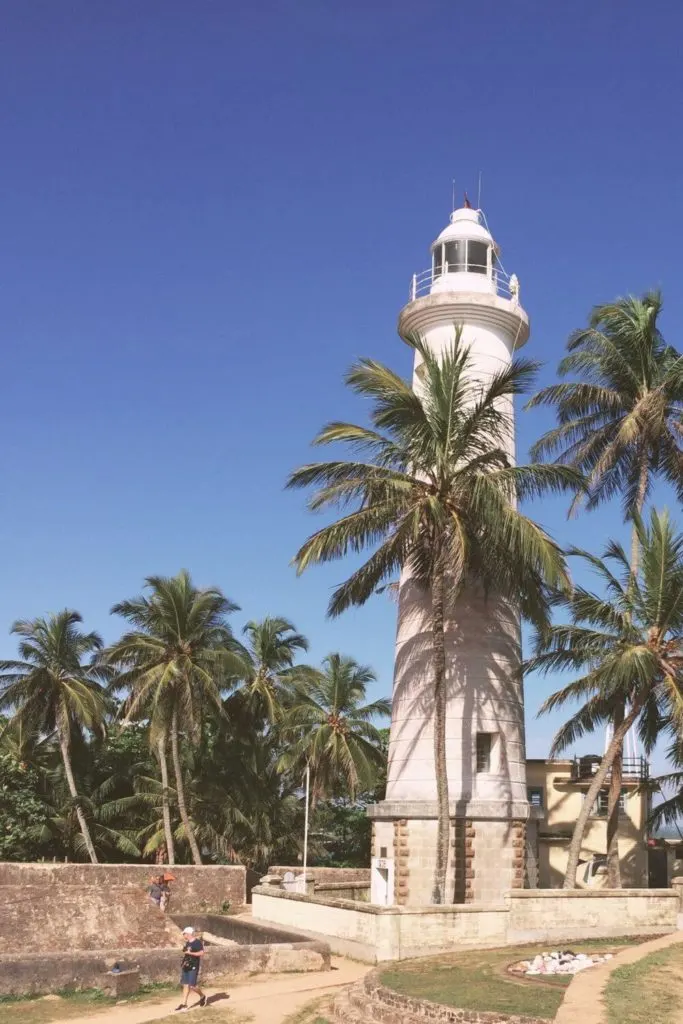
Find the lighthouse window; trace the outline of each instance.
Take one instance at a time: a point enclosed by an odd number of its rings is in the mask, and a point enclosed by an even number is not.
[[[441,245],[439,245],[433,250],[434,270],[434,276],[437,276],[441,275],[443,268],[443,250]]]
[[[467,268],[469,272],[487,274],[487,251],[488,247],[485,243],[471,240],[468,243]]]
[[[488,733],[476,733],[476,773],[489,773],[491,770],[491,760],[492,734]]]
[[[445,260],[447,272],[453,272],[464,271],[466,268],[466,255],[465,251],[466,243],[464,240],[453,240],[445,243]]]

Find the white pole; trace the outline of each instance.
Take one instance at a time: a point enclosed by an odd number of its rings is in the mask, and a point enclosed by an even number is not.
[[[306,768],[305,801],[305,823],[304,840],[303,863],[303,879],[304,889],[306,884],[307,864],[308,841],[309,821],[309,801],[310,779],[310,766],[307,762]]]

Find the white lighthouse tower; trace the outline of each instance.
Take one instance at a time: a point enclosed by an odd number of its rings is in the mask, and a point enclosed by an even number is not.
[[[520,676],[520,623],[518,611],[471,589],[449,607],[446,619],[447,690],[447,758],[451,822],[447,902],[499,902],[507,889],[524,886],[526,827],[529,815],[526,786],[523,694]],[[400,585],[387,791],[385,801],[368,809],[373,822],[373,901],[417,905],[431,902],[438,830],[433,727],[433,670],[431,664],[431,604],[429,595],[404,572]],[[432,268],[412,278],[410,300],[399,315],[399,334],[418,334],[436,355],[453,343],[457,327],[472,358],[472,374],[482,381],[510,363],[514,353],[529,339],[529,320],[519,301],[519,282],[502,271],[497,247],[480,212],[465,204],[431,246]],[[514,455],[514,429],[510,429],[510,454]],[[414,381],[419,386],[419,359],[417,355]]]

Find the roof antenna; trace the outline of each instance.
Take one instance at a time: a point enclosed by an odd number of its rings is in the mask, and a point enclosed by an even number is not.
[[[456,210],[455,209],[455,195],[456,185],[454,177],[452,180],[452,211]]]
[[[481,208],[482,179],[482,172],[483,171],[479,170],[478,181],[478,190],[477,205],[477,209],[480,210]]]
[[[471,209],[471,204],[469,200],[467,192],[465,192],[464,195],[464,204],[463,204],[466,209]]]

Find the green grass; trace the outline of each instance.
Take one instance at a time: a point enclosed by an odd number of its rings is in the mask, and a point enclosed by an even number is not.
[[[331,1008],[332,1003],[332,999],[329,995],[325,995],[314,1000],[308,1003],[295,1013],[286,1018],[283,1024],[332,1024],[326,1016],[322,1016],[320,1011],[325,1012]]]
[[[208,1021],[212,1024],[248,1024],[250,1018],[246,1015],[240,1015],[226,1007],[220,1006],[210,1007],[196,1010],[196,1017],[201,1019],[204,1023]],[[179,1014],[173,1013],[168,1016],[156,1020],[153,1024],[171,1024],[172,1021],[178,1021]],[[195,1011],[190,1011],[189,1019],[193,1020],[195,1016]]]
[[[54,994],[61,1000],[70,1001],[75,1003],[84,1002],[88,1004],[99,1003],[106,1006],[114,1004],[117,1000],[108,996],[102,991],[98,989],[62,989]],[[126,997],[127,1000],[135,1000],[146,999],[152,996],[164,996],[178,989],[177,985],[166,983],[148,983],[140,986],[139,990],[133,995]],[[0,995],[0,1005],[41,1001],[51,1001],[43,995]]]
[[[384,985],[402,994],[468,1010],[518,1014],[552,1020],[561,1003],[571,976],[557,976],[536,980],[517,979],[506,973],[507,966],[520,960],[530,959],[549,948],[547,944],[488,950],[467,951],[410,961],[381,970],[380,978]],[[614,951],[644,939],[626,939],[575,941],[562,944],[576,951]],[[651,1022],[662,1023],[654,1016]]]
[[[3,1007],[11,1008],[11,1024],[50,1024],[57,1021],[68,1021],[69,1019],[105,1011],[116,1005],[117,1000],[98,990],[66,990],[55,994],[57,998],[34,996],[0,996],[0,1019],[4,1020]],[[126,1001],[154,1001],[172,994],[178,987],[166,984],[151,984],[143,986],[135,995],[126,998]]]
[[[617,968],[611,975],[605,990],[608,1024],[676,1024],[683,1019],[683,942],[660,951],[652,953],[633,964]]]

